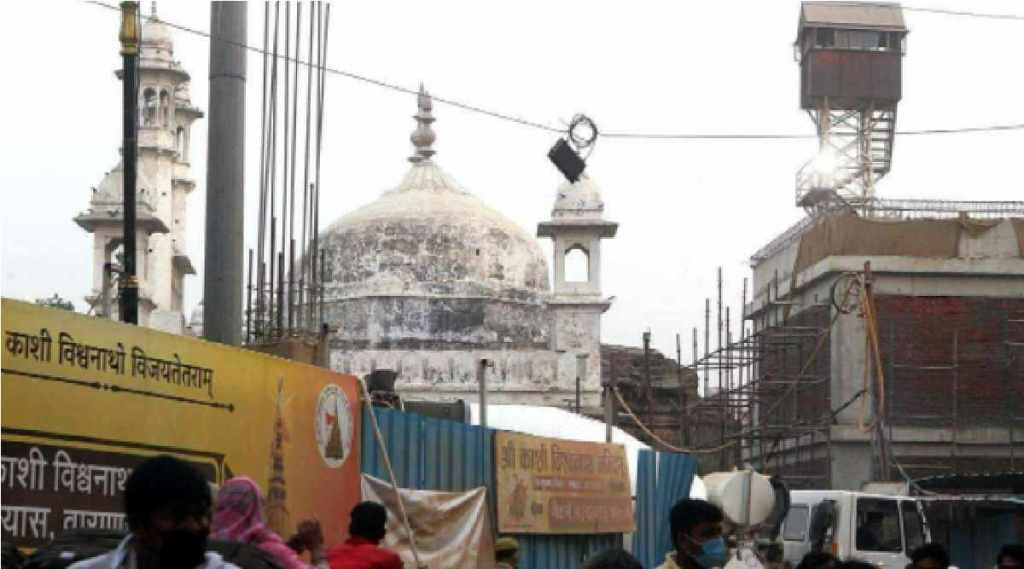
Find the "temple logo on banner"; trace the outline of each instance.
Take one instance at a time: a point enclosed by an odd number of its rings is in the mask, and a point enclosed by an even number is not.
[[[320,393],[317,406],[315,422],[315,436],[321,457],[328,467],[337,468],[343,464],[351,452],[353,437],[353,417],[349,401],[341,387],[334,384],[327,384]]]
[[[577,533],[627,533],[635,530],[629,474],[625,450],[621,445],[583,442],[537,437],[500,431],[495,437],[496,453],[498,524],[500,533],[572,534]]]

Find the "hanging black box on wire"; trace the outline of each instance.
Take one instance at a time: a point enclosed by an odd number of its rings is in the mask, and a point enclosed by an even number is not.
[[[564,176],[569,181],[575,183],[579,178],[586,166],[584,161],[570,146],[565,139],[559,139],[548,153],[548,157]]]

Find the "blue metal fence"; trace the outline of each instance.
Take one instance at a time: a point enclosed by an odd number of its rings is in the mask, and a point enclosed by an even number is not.
[[[486,485],[492,528],[496,521],[496,511],[493,451],[494,430],[385,409],[376,409],[377,418],[399,486],[406,488],[451,491],[462,491]],[[621,546],[621,536],[617,534],[597,534],[593,535],[515,535],[520,544],[520,567],[532,569],[575,569],[590,554],[612,547]],[[384,480],[389,479],[370,421],[369,410],[364,409],[361,447],[362,453],[362,472]]]
[[[461,491],[484,486],[493,487],[493,467],[492,462],[493,430],[425,417],[416,414],[377,409],[377,417],[399,485],[407,488],[449,491]],[[362,472],[388,481],[381,450],[376,443],[369,412],[364,410],[362,437]]]
[[[691,484],[697,469],[697,461],[688,455],[641,450],[638,457],[637,474],[637,498],[636,503],[637,531],[634,537],[634,554],[644,567],[653,568],[661,564],[666,553],[673,549],[669,528],[669,513],[674,504],[679,500],[689,496]]]
[[[656,498],[657,472],[657,452],[641,450],[638,456],[635,511],[637,526],[633,541],[633,553],[644,567],[657,567],[652,561],[659,558],[656,546],[656,530],[658,526]]]

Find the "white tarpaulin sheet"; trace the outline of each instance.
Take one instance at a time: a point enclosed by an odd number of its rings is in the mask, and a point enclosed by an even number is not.
[[[480,487],[466,492],[447,492],[399,488],[399,492],[415,535],[420,563],[431,569],[493,569],[493,545],[487,513],[486,488]],[[362,477],[362,499],[382,503],[388,511],[388,531],[383,545],[400,555],[408,569],[417,569],[395,494],[389,483],[365,474]]]

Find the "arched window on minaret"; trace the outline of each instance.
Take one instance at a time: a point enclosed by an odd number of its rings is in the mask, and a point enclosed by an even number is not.
[[[176,131],[176,138],[175,143],[179,161],[186,161],[185,148],[185,133],[183,127],[179,126]]]
[[[157,119],[158,105],[156,92],[152,87],[147,87],[143,92],[142,110],[143,114],[143,126],[155,126]]]
[[[119,238],[112,238],[105,244],[105,261],[113,264],[119,269],[123,268],[123,241]]]
[[[589,282],[590,265],[589,253],[582,245],[576,244],[565,251],[565,268],[564,277],[566,282]]]
[[[160,91],[160,118],[162,126],[169,127],[171,124],[171,101],[169,93],[165,90]]]

